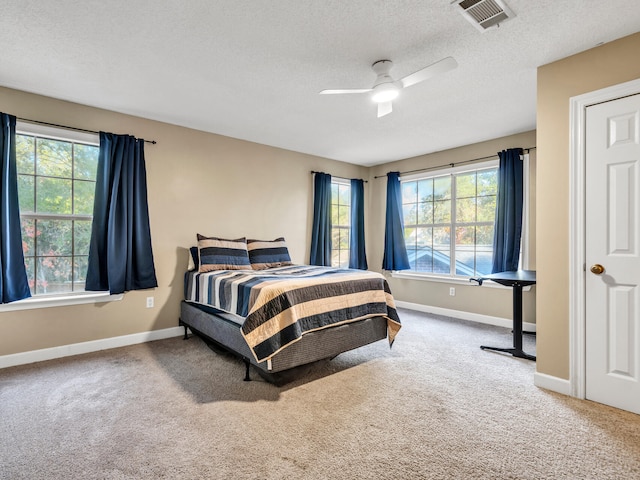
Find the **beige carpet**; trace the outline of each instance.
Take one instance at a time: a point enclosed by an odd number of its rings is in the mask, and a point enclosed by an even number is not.
[[[510,345],[510,330],[399,310],[404,325],[392,350],[384,340],[297,372],[297,379],[281,387],[271,386],[253,372],[254,381],[245,383],[242,363],[227,355],[216,354],[196,337],[187,341],[177,338],[37,364],[0,370],[0,479],[438,479],[640,479],[640,416],[586,401],[576,400],[533,387],[534,363],[478,349],[480,343]],[[534,343],[528,338],[526,348],[533,353]]]

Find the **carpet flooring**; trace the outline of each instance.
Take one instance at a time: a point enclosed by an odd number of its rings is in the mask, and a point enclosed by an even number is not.
[[[0,370],[0,478],[5,479],[532,479],[640,479],[640,416],[595,403],[574,399],[533,386],[534,362],[480,349],[479,344],[510,346],[510,330],[400,309],[403,326],[391,350],[384,340],[292,372],[289,382],[276,387],[252,372],[253,382],[243,382],[244,365],[232,356],[213,351],[199,338],[176,338]],[[535,354],[535,338],[525,338],[525,350]]]

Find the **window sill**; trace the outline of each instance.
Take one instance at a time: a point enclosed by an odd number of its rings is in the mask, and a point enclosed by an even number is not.
[[[89,304],[102,303],[122,300],[124,294],[111,295],[107,292],[83,292],[74,294],[62,295],[38,296],[6,304],[0,305],[0,313],[3,312],[43,308],[67,306],[83,304]]]
[[[407,279],[412,280],[424,281],[462,285],[478,286],[478,283],[470,281],[469,277],[448,277],[414,272],[410,273],[403,271],[393,271],[391,274],[393,278]],[[484,281],[482,285],[484,287],[503,289],[511,289],[511,287],[501,285],[492,281]],[[523,287],[523,291],[527,291],[531,290],[531,286]]]

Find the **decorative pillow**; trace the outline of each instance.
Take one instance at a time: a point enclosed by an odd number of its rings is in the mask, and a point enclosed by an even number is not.
[[[272,241],[268,241],[251,239],[247,240],[247,247],[252,268],[256,270],[260,270],[275,267],[293,265],[284,238],[280,237]]]
[[[230,270],[251,269],[247,248],[246,238],[232,240],[213,237],[207,237],[197,234],[199,259],[199,272],[206,272],[216,270]]]
[[[199,269],[199,253],[198,248],[197,246],[193,246],[189,248],[190,254],[190,260],[188,266],[188,270],[190,271]]]

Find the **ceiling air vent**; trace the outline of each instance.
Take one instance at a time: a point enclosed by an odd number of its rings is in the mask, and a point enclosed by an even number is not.
[[[452,4],[457,6],[464,17],[478,29],[483,32],[516,15],[500,0],[453,0]]]

